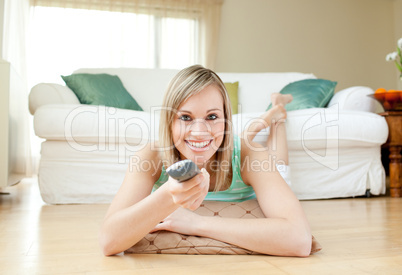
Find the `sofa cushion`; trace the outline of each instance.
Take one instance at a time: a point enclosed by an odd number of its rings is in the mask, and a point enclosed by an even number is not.
[[[117,143],[130,146],[135,145],[144,144],[151,140],[158,139],[159,119],[159,114],[141,111],[137,111],[96,105],[69,104],[52,104],[40,107],[35,113],[34,120],[34,129],[37,136],[50,140],[65,141],[69,141],[70,146],[74,148],[81,148],[80,143],[89,143],[100,147],[104,147],[109,143],[113,146]],[[83,148],[79,151],[85,151]]]
[[[310,109],[297,110],[288,112],[286,122],[286,131],[289,151],[304,150],[315,150],[333,147],[367,147],[378,146],[382,144],[387,140],[388,134],[388,128],[383,117],[374,113],[358,111],[344,110],[339,110],[336,108],[308,108]],[[247,127],[253,119],[257,118],[264,113],[262,112],[255,113],[239,114],[233,116],[233,127],[234,133],[239,135],[243,129]],[[264,146],[269,135],[269,127],[259,132],[256,136],[253,141]],[[365,127],[356,127],[356,125],[365,125]]]
[[[68,87],[75,93],[82,104],[99,105],[139,111],[143,111],[136,101],[128,92],[123,85],[119,77],[114,75],[104,74],[75,74],[68,76],[61,76]]]
[[[238,90],[239,82],[235,82],[231,83],[227,82],[228,83],[224,83],[230,99],[232,110],[232,114],[237,114],[238,112]]]
[[[334,94],[335,87],[337,83],[333,81],[322,79],[306,79],[304,80],[296,81],[288,84],[279,92],[282,94],[290,94],[293,96],[293,100],[288,104],[285,107],[287,111],[298,110],[302,109],[315,108],[325,107],[328,103]],[[267,110],[272,107],[272,103],[268,106]]]
[[[242,113],[261,112],[265,111],[271,101],[269,96],[273,93],[278,92],[284,87],[291,82],[306,79],[316,78],[313,74],[297,73],[287,72],[285,73],[218,73],[223,82],[239,82],[238,94],[239,102],[239,108],[238,113]]]
[[[229,82],[239,82],[238,93],[238,100],[241,107],[238,111],[242,113],[255,112],[263,112],[267,107],[270,102],[270,93],[279,92],[282,88],[291,82],[303,79],[317,78],[313,74],[289,72],[269,73],[243,73],[219,72],[217,73],[224,83]],[[73,72],[73,74],[89,73],[94,74],[105,73],[119,76],[124,86],[146,112],[151,112],[162,105],[163,96],[170,81],[180,70],[174,69],[155,69],[133,68],[83,68]]]
[[[73,74],[89,73],[94,74],[99,74],[104,73],[118,76],[127,90],[142,108],[145,112],[153,112],[157,109],[159,109],[162,104],[164,94],[170,81],[180,70],[174,69],[161,69],[139,68],[83,68],[73,72]]]
[[[85,148],[100,147],[108,148],[117,142],[122,146],[134,146],[147,143],[151,140],[158,140],[159,114],[146,112],[112,108],[108,107],[88,105],[72,105],[62,104],[60,105],[46,105],[39,108],[36,112],[34,118],[34,127],[36,135],[47,140],[68,141],[73,148],[79,148],[82,152]],[[308,149],[313,150],[332,146],[357,147],[368,147],[382,145],[388,137],[388,128],[384,118],[376,114],[358,111],[342,110],[335,108],[310,108],[310,109],[290,111],[287,118],[286,127],[289,151],[302,150]],[[240,134],[251,121],[260,116],[263,112],[239,114],[233,116],[233,130],[235,134]],[[258,133],[253,141],[264,145],[269,134],[269,128]],[[84,144],[91,144],[91,147],[80,147]],[[358,123],[366,127],[355,127]]]

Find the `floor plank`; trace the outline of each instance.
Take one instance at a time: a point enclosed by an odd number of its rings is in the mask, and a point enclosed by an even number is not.
[[[360,198],[302,201],[302,205],[306,212],[314,235],[323,247],[322,251],[307,258],[260,256],[240,256],[224,255],[220,256],[202,255],[119,255],[111,257],[105,257],[101,254],[98,243],[98,235],[100,223],[108,205],[47,205],[41,200],[36,179],[24,179],[20,184],[7,189],[10,195],[0,195],[0,274],[162,274],[204,274],[402,274],[402,199],[385,196],[366,198]]]

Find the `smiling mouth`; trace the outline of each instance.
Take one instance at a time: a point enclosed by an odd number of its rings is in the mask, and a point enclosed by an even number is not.
[[[196,148],[197,149],[201,149],[206,148],[212,143],[212,139],[208,141],[193,141],[185,140],[186,143],[192,147]]]

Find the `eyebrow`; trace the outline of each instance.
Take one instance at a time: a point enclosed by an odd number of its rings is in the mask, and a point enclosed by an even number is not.
[[[218,108],[215,108],[207,110],[207,113],[213,111],[218,111],[222,112],[222,110]],[[192,114],[192,112],[188,110],[178,110],[178,112],[182,112]]]

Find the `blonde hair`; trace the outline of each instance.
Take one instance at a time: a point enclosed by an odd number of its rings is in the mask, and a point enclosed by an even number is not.
[[[225,134],[221,145],[216,152],[217,170],[216,182],[214,191],[219,191],[230,186],[232,171],[232,165],[231,165],[233,146],[232,113],[229,97],[224,84],[217,74],[211,70],[198,65],[194,65],[180,71],[170,82],[164,97],[161,112],[159,134],[159,144],[163,151],[163,162],[166,167],[180,160],[180,156],[179,152],[175,147],[173,141],[172,126],[177,110],[182,103],[190,97],[198,93],[205,88],[211,85],[215,86],[221,93],[224,102]]]

